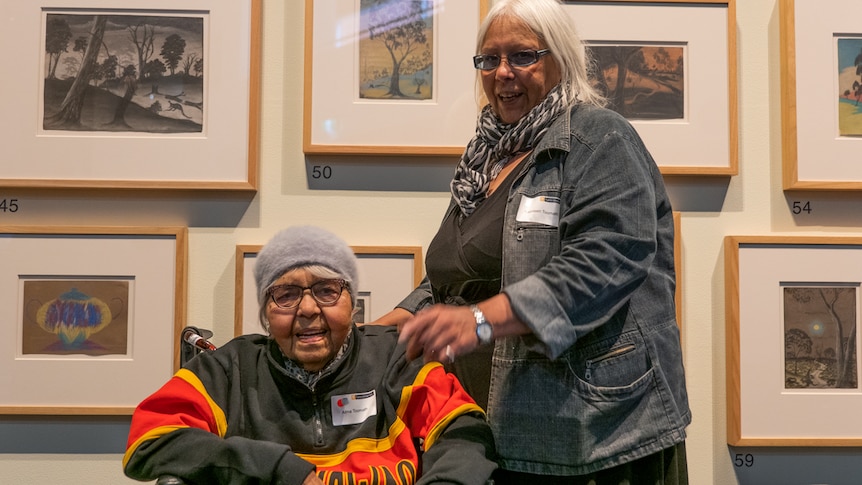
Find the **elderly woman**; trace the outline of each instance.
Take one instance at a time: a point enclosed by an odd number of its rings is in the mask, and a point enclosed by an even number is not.
[[[426,281],[378,323],[400,324],[410,357],[444,360],[455,358],[454,369],[472,396],[488,411],[501,467],[495,475],[496,484],[687,484],[684,441],[690,418],[674,304],[673,225],[671,207],[659,169],[628,120],[607,109],[588,76],[589,59],[567,11],[555,0],[497,0],[480,27],[473,62],[487,102],[479,117],[475,135],[465,149],[451,185],[452,202],[426,254]]]
[[[255,268],[261,320],[269,335],[239,336],[215,351],[200,354],[158,391],[143,401],[135,411],[123,464],[126,475],[145,481],[168,474],[199,484],[265,483],[270,484],[484,484],[494,468],[492,435],[482,412],[451,374],[447,374],[440,364],[408,363],[394,328],[354,325],[353,320],[357,283],[357,264],[351,248],[333,234],[317,227],[292,227],[279,232],[259,253]]]

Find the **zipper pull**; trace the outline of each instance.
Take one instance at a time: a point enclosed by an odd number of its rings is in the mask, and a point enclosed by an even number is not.
[[[591,367],[593,363],[593,361],[591,360],[587,360],[586,363],[586,367],[584,376],[586,381],[590,381],[591,379]]]
[[[524,232],[523,228],[519,227],[517,230],[516,240],[518,241],[522,241],[524,238]]]

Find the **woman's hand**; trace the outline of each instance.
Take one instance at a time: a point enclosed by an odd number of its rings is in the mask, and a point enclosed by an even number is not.
[[[313,470],[305,479],[302,483],[302,485],[325,485]]]
[[[478,345],[478,338],[475,330],[476,326],[474,316],[469,307],[437,304],[418,312],[404,323],[398,341],[407,342],[407,358],[412,360],[422,355],[425,362],[434,360],[442,362],[452,362],[456,356],[472,352]]]
[[[458,356],[472,352],[479,344],[476,319],[470,307],[437,304],[418,312],[404,323],[401,329],[399,342],[407,342],[407,358],[412,359],[422,355],[425,361],[452,362]],[[531,329],[514,314],[508,297],[504,292],[481,302],[477,305],[484,314],[486,321],[492,326],[494,339],[511,335],[531,334]]]

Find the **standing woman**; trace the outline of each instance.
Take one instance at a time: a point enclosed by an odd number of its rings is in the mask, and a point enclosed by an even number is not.
[[[451,184],[452,202],[427,252],[427,280],[378,323],[401,325],[401,340],[408,342],[408,356],[454,363],[454,369],[478,403],[486,407],[500,458],[496,484],[687,484],[685,429],[690,419],[674,301],[673,213],[659,170],[632,125],[609,109],[589,81],[587,53],[567,13],[556,0],[499,0],[480,27],[474,61],[487,102],[479,117],[475,137],[468,143]]]

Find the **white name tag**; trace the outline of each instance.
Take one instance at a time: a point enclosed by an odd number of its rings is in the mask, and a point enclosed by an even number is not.
[[[334,426],[339,426],[357,424],[365,421],[368,417],[376,415],[376,395],[374,390],[362,393],[341,395],[331,397],[331,406]]]
[[[560,200],[558,197],[542,196],[532,198],[523,196],[521,199],[516,218],[517,222],[529,222],[542,224],[553,227],[558,227],[560,212]]]

